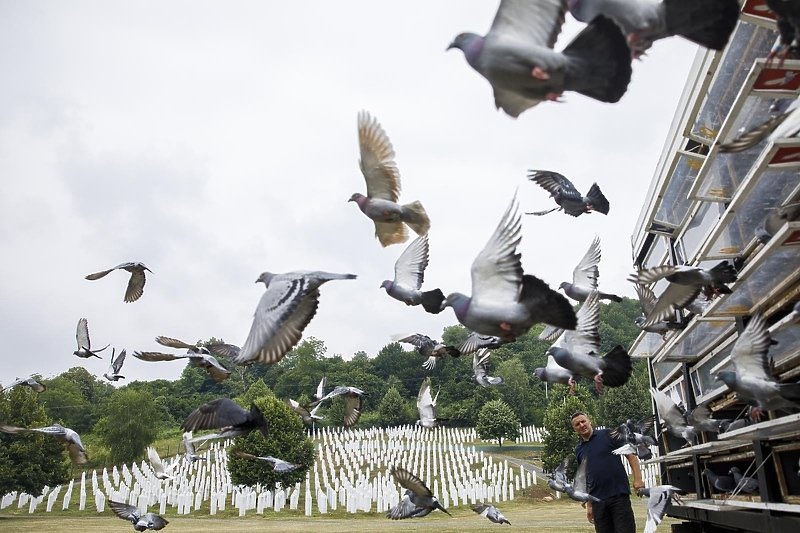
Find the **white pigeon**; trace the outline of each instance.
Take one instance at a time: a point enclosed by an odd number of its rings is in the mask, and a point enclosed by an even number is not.
[[[105,378],[110,381],[117,381],[120,379],[126,378],[118,372],[120,372],[126,357],[126,350],[122,349],[120,353],[115,358],[115,350],[113,347],[109,368],[104,375]]]
[[[168,467],[165,466],[154,447],[148,447],[147,450],[148,459],[155,475],[159,480],[171,479],[174,477],[169,473],[177,466],[178,462],[174,462]]]
[[[420,419],[416,421],[416,425],[428,428],[432,428],[437,426],[436,413],[436,404],[438,397],[439,391],[434,398],[431,393],[431,387],[430,378],[427,376],[420,388],[417,399],[417,407]]]

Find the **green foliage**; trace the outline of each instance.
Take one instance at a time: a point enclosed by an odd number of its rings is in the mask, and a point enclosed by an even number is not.
[[[43,405],[50,419],[74,430],[80,434],[91,431],[99,416],[98,407],[115,390],[110,385],[97,379],[83,367],[74,367],[47,382],[47,390],[41,394],[39,400]]]
[[[382,399],[378,407],[379,415],[379,421],[382,426],[394,426],[404,424],[409,422],[407,415],[407,405],[400,394],[394,386],[391,386]]]
[[[485,404],[479,412],[476,430],[479,437],[485,440],[497,440],[498,445],[502,446],[502,439],[515,440],[519,437],[519,420],[512,409],[506,403],[501,400],[493,400]]]
[[[302,423],[295,413],[286,406],[284,402],[269,395],[256,399],[255,403],[269,422],[269,436],[265,439],[259,431],[253,431],[245,436],[236,438],[229,451],[228,465],[233,484],[252,485],[258,484],[271,490],[279,481],[284,487],[304,480],[306,473],[313,463],[315,456],[313,441],[306,437]],[[274,471],[271,465],[265,461],[246,459],[235,456],[239,451],[258,456],[272,456],[301,466],[292,472],[280,474]]]
[[[634,374],[623,387],[605,388],[600,403],[600,414],[599,421],[608,427],[615,427],[628,419],[637,420],[651,413],[651,402],[647,384],[640,375]]]
[[[573,454],[579,438],[572,428],[570,420],[570,416],[578,410],[587,413],[593,420],[591,407],[577,396],[566,394],[567,386],[557,385],[553,387],[553,396],[544,417],[544,424],[547,434],[544,438],[542,455],[543,467],[545,471],[552,471],[559,465],[566,456]]]
[[[239,403],[247,408],[258,399],[269,396],[274,396],[273,392],[269,389],[262,379],[259,378],[250,386],[245,394],[236,398]]]
[[[55,486],[68,481],[69,465],[64,445],[56,437],[34,433],[14,435],[0,433],[0,495],[15,491],[23,491],[34,496],[40,495],[44,486]],[[39,404],[36,393],[24,387],[15,387],[14,389],[0,393],[0,419],[5,424],[19,427],[34,428],[48,426],[50,422],[44,408]]]
[[[113,393],[103,406],[103,415],[95,427],[95,431],[100,441],[109,451],[109,460],[114,463],[130,462],[139,459],[144,453],[147,446],[155,440],[162,422],[162,413],[149,392],[122,388]]]

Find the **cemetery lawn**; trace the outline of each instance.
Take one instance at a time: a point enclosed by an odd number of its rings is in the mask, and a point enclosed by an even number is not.
[[[288,531],[293,532],[310,531],[330,533],[350,533],[354,531],[436,531],[449,532],[472,531],[503,531],[500,525],[494,524],[472,512],[466,505],[451,509],[453,519],[438,511],[424,518],[392,521],[377,513],[348,514],[340,510],[320,516],[305,517],[302,512],[284,511],[266,511],[262,517],[252,512],[240,519],[234,510],[229,509],[224,513],[211,518],[205,510],[182,516],[167,512],[168,527],[162,530],[166,533],[185,532],[220,532],[231,533],[261,531]],[[108,533],[134,531],[131,524],[115,517],[108,510],[100,516],[91,512],[54,511],[49,514],[39,512],[29,516],[26,510],[18,510],[13,506],[0,513],[0,531],[31,532],[96,532]],[[501,502],[498,506],[516,529],[553,533],[558,532],[593,532],[595,528],[587,522],[584,509],[576,502],[562,500],[551,502],[521,498],[513,502]],[[642,530],[646,519],[646,499],[633,498],[632,502],[636,516],[637,530]],[[658,528],[662,531],[669,531],[670,524],[678,521],[667,519]]]

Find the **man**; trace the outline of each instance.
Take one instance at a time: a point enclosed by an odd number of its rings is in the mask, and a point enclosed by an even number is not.
[[[576,455],[578,462],[587,461],[587,488],[589,493],[602,501],[593,503],[589,501],[586,505],[588,522],[594,524],[596,533],[635,533],[636,529],[635,520],[630,500],[630,489],[627,474],[618,456],[611,452],[620,445],[611,440],[608,429],[594,430],[588,416],[582,412],[576,412],[571,417],[571,425],[581,439],[576,448]],[[631,468],[634,478],[633,485],[635,490],[644,487],[637,454],[626,456]]]

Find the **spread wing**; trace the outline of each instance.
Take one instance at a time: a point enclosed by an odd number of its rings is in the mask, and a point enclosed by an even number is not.
[[[158,336],[154,338],[156,342],[164,346],[179,349],[186,349],[194,351],[197,351],[197,345],[191,345],[180,340],[164,336]]]
[[[435,406],[435,401],[432,396],[430,378],[426,378],[421,387],[418,393],[417,406],[420,421],[436,421]]]
[[[681,410],[673,400],[663,392],[651,387],[651,395],[655,401],[658,414],[668,427],[676,432],[680,432],[686,425],[685,417]]]
[[[634,284],[634,288],[637,294],[642,312],[647,317],[655,307],[657,302],[655,295],[648,287],[638,284]]]
[[[232,359],[237,357],[240,351],[239,347],[231,344],[221,343],[214,344],[206,345],[206,349],[213,353],[213,354]]]
[[[401,486],[406,489],[411,491],[418,496],[425,497],[432,497],[433,495],[429,488],[424,483],[421,479],[403,468],[395,466],[391,468],[390,473]]]
[[[90,280],[96,280],[101,278],[105,276],[114,270],[118,268],[119,267],[115,267],[110,269],[90,274],[85,276],[85,279]]]
[[[586,472],[587,472],[588,459],[584,459],[579,465],[577,469],[573,483],[574,489],[579,492],[588,493]]]
[[[406,248],[395,263],[395,282],[401,285],[418,289],[420,288],[424,280],[424,272],[428,264],[429,256],[429,246],[427,233],[418,237]]]
[[[401,189],[399,170],[394,160],[395,154],[392,145],[383,129],[375,118],[365,111],[360,111],[358,117],[358,130],[360,153],[360,159],[359,164],[367,186],[367,196],[371,198],[379,198],[397,202]]]
[[[411,344],[421,350],[427,348],[432,349],[436,343],[429,337],[425,335],[421,334],[415,334],[399,339],[399,342],[407,343]]]
[[[80,318],[77,324],[76,333],[76,340],[79,348],[91,349],[89,334],[88,329],[88,322],[86,318]]]
[[[409,495],[405,494],[397,505],[389,510],[386,517],[395,520],[408,518],[416,516],[420,509],[411,501]]]
[[[502,0],[499,7],[489,33],[499,40],[508,41],[518,47],[543,46],[553,48],[565,20],[566,2],[559,0]]]
[[[583,197],[568,178],[558,173],[550,171],[534,170],[530,170],[528,174],[528,178],[546,190],[552,196],[560,192],[562,197],[573,198],[579,200]]]
[[[577,325],[575,330],[565,330],[560,338],[556,341],[555,346],[562,347],[568,350],[574,354],[595,355],[599,353],[600,342],[599,331],[599,306],[598,291],[592,291],[576,314],[577,320]]]
[[[126,290],[124,301],[130,303],[139,299],[142,295],[146,280],[144,271],[140,269],[137,269],[132,271]]]
[[[675,309],[682,308],[688,305],[697,298],[702,288],[701,286],[691,285],[683,285],[675,283],[669,283],[667,287],[664,291],[658,298],[653,308],[647,316],[645,321],[642,325],[643,328],[667,319],[673,314]]]
[[[126,350],[122,349],[118,356],[116,358],[112,358],[111,368],[114,374],[118,374],[123,366],[124,361],[126,357]]]
[[[194,431],[200,429],[215,429],[242,424],[248,420],[249,412],[231,400],[226,398],[222,398],[207,402],[188,415],[181,427],[185,431]]]
[[[598,266],[601,256],[600,241],[598,236],[595,237],[586,253],[579,263],[573,271],[573,284],[588,287],[594,291],[598,288],[599,271]]]
[[[745,376],[770,381],[774,380],[771,370],[770,358],[768,356],[768,349],[771,341],[762,315],[758,314],[753,316],[745,329],[736,341],[731,354],[734,370],[738,376]]]
[[[472,263],[471,271],[473,304],[483,301],[517,302],[522,281],[523,271],[521,264],[521,254],[515,251],[521,240],[521,220],[519,212],[516,193],[495,231],[483,249]]]
[[[350,427],[352,426],[359,420],[362,409],[363,399],[362,395],[351,393],[345,396],[345,408],[344,427]]]
[[[138,521],[140,517],[140,513],[137,507],[135,506],[109,499],[108,502],[109,506],[114,514],[120,518],[131,521],[134,523]]]

